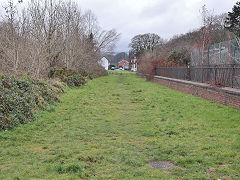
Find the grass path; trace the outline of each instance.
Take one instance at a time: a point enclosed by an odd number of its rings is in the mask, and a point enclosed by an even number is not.
[[[91,81],[82,88],[70,90],[62,96],[62,103],[57,104],[53,107],[49,107],[47,111],[39,113],[37,121],[21,126],[9,131],[0,132],[0,179],[105,179],[207,179],[240,179],[240,111],[175,91],[141,79],[130,73],[123,74],[114,74]],[[169,161],[175,164],[179,168],[171,169],[154,169],[148,164],[152,161],[161,161],[159,160]]]

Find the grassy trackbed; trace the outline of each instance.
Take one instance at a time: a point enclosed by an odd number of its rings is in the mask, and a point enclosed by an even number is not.
[[[117,73],[91,81],[79,89],[72,89],[62,96],[62,103],[57,104],[53,107],[49,107],[47,111],[38,114],[38,120],[8,131],[0,132],[0,179],[105,179],[240,179],[240,110],[227,107],[195,97],[181,93],[137,77],[131,73]],[[161,161],[159,160],[170,161],[179,167],[174,169],[154,169],[148,164],[152,161]]]

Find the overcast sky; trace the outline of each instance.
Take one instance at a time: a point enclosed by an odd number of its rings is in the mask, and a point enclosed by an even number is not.
[[[177,34],[185,33],[191,30],[195,29],[199,27],[201,23],[201,19],[199,11],[205,3],[210,11],[214,9],[215,14],[226,13],[231,10],[233,6],[236,2],[236,0],[75,0],[83,10],[91,9],[95,13],[98,18],[99,23],[103,29],[109,30],[115,28],[117,32],[121,34],[121,38],[117,46],[116,51],[128,51],[128,45],[130,42],[131,38],[138,34],[149,33],[156,33],[164,39],[168,39]],[[8,1],[6,0],[0,0],[1,3]],[[26,2],[31,0],[22,0]]]
[[[174,35],[188,32],[199,27],[201,23],[201,19],[199,11],[204,4],[206,4],[209,10],[214,10],[215,14],[226,13],[231,10],[233,6],[236,2],[236,0],[78,0],[80,6],[84,9],[91,9],[97,16],[100,24],[103,28],[108,29],[114,28],[121,34],[121,38],[115,51],[128,51],[128,45],[132,37],[138,34],[147,33],[156,33],[165,39],[169,39]]]

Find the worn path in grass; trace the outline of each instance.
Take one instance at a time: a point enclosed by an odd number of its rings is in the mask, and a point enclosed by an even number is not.
[[[53,107],[49,107],[47,111],[39,113],[38,120],[8,131],[0,132],[0,179],[111,179],[190,179],[240,179],[240,111],[175,91],[137,77],[131,73],[118,73],[91,81],[82,88],[70,90],[62,96],[62,103],[57,104]],[[169,161],[179,168],[169,169],[154,169],[149,164],[153,161]]]

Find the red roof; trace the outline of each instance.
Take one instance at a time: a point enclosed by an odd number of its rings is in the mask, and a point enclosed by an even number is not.
[[[118,64],[119,67],[128,66],[129,64],[129,62],[125,60],[121,60]]]

